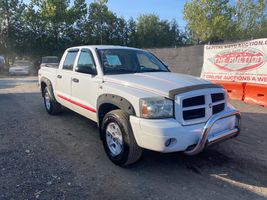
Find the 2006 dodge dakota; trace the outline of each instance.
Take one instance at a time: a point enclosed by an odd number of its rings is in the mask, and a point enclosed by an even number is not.
[[[140,158],[143,148],[161,152],[174,152],[181,151],[188,155],[195,155],[202,151],[206,146],[238,135],[240,131],[240,114],[228,101],[227,91],[217,85],[193,76],[179,74],[170,72],[167,66],[152,54],[144,50],[118,46],[101,46],[82,46],[70,48],[66,50],[60,62],[58,69],[46,67],[42,67],[39,71],[39,84],[47,112],[52,115],[59,113],[63,105],[68,108],[98,123],[104,148],[111,161],[120,166],[124,166],[134,163]]]

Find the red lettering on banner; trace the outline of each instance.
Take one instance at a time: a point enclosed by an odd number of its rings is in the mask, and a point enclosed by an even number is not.
[[[267,78],[265,77],[257,77],[257,80],[260,82],[267,82]]]
[[[209,45],[205,46],[204,59],[203,69],[200,77],[210,80],[237,81],[235,82],[252,82],[256,83],[267,84],[267,38],[259,39],[232,44],[214,45]]]

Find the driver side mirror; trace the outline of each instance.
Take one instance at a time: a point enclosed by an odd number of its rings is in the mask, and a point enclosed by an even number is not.
[[[76,72],[84,73],[86,74],[90,74],[94,76],[97,75],[97,72],[94,66],[92,65],[78,65],[75,69]]]

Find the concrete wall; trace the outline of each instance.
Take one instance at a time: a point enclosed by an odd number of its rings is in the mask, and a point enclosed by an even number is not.
[[[203,53],[204,47],[203,45],[200,45],[196,46],[185,47],[175,48],[171,48],[151,49],[147,49],[159,58],[165,63],[168,65],[171,71],[179,73],[183,73],[192,75],[197,76],[199,77],[201,72],[203,61]]]

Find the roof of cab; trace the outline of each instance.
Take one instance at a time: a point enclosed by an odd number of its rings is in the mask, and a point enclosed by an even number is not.
[[[115,45],[85,45],[83,46],[77,46],[69,48],[68,49],[68,50],[75,49],[79,48],[79,49],[83,48],[96,49],[126,49],[141,50],[136,48],[123,46]]]

